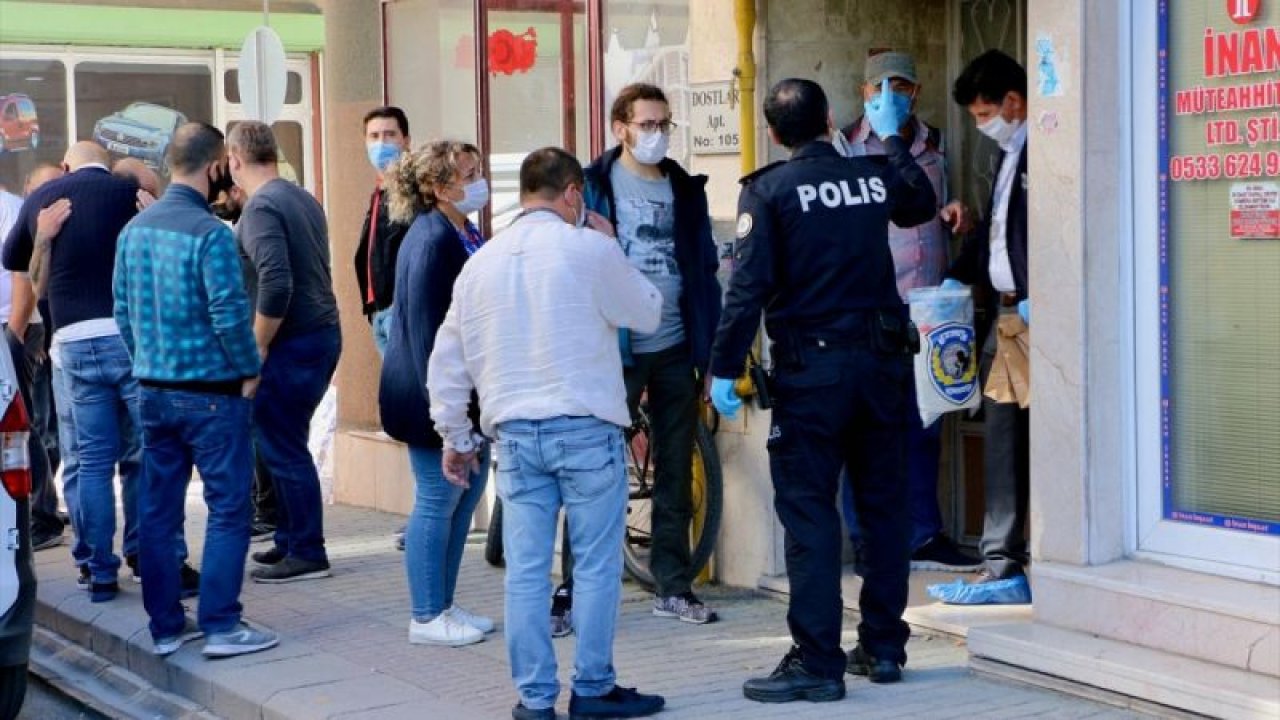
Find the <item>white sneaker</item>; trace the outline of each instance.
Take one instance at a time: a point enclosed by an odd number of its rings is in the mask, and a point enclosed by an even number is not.
[[[423,623],[412,619],[409,631],[409,643],[414,644],[425,644],[458,647],[481,642],[484,638],[484,633],[477,629],[458,620],[450,613],[446,611],[429,622]]]
[[[451,615],[454,619],[462,623],[478,630],[485,634],[493,633],[495,629],[495,622],[490,618],[474,614],[455,604],[444,612]]]

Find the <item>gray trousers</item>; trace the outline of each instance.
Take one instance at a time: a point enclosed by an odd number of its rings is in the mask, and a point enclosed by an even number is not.
[[[983,409],[985,420],[984,460],[985,469],[984,488],[985,508],[983,534],[980,546],[988,570],[997,578],[1004,579],[1022,575],[1029,560],[1026,534],[1029,493],[1029,409],[1021,409],[1017,403],[997,403],[984,396]],[[984,388],[994,359],[997,335],[994,322],[983,351],[981,371]],[[1002,307],[1001,314],[1016,313],[1016,307]]]

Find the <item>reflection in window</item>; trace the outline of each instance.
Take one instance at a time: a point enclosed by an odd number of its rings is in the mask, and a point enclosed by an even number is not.
[[[0,65],[0,183],[11,192],[20,193],[27,175],[40,163],[59,163],[68,145],[65,67],[62,62],[54,60],[27,60],[6,58]]]
[[[272,129],[277,143],[279,156],[278,161],[278,172],[281,177],[301,186],[305,184],[306,177],[304,163],[305,138],[301,124],[293,121],[278,121],[272,124]],[[239,122],[230,122],[227,128],[228,134]]]
[[[671,105],[673,120],[680,126],[672,133],[668,156],[686,165],[689,161],[687,112],[689,77],[689,0],[604,0],[604,107],[605,139],[608,146],[616,144],[609,123],[609,113],[614,99],[622,88],[629,84],[640,82],[656,85],[664,90]]]
[[[303,103],[302,77],[298,72],[288,71],[286,75],[286,82],[285,105]],[[225,71],[223,81],[225,98],[227,102],[237,104],[241,103],[241,97],[239,87],[239,72],[236,68]]]
[[[80,138],[91,139],[102,145],[115,157],[136,157],[154,168],[163,168],[164,155],[176,127],[187,121],[212,122],[212,76],[206,65],[164,65],[133,63],[91,63],[79,63],[76,67],[77,134]]]

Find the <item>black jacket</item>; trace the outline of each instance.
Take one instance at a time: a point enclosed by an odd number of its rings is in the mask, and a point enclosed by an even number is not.
[[[383,429],[392,437],[413,446],[441,449],[443,442],[429,419],[429,399],[426,385],[428,360],[433,349],[435,337],[451,303],[453,284],[469,257],[455,227],[440,211],[434,210],[419,215],[405,233],[396,266],[392,320],[382,370],[379,391],[379,405]],[[472,402],[472,419],[478,430],[478,406]]]
[[[994,213],[995,186],[988,201],[985,219],[966,239],[960,253],[947,272],[947,276],[985,292],[985,310],[992,321],[996,317],[998,296],[991,283],[989,271],[991,253],[990,242],[990,223]],[[1028,258],[1027,167],[1028,147],[1024,144],[1012,185],[1006,221],[1007,234],[1006,241],[1018,301],[1028,298]]]
[[[674,240],[676,261],[681,275],[682,289],[680,304],[682,320],[692,362],[699,371],[706,371],[710,358],[710,353],[721,311],[721,290],[716,274],[719,265],[718,254],[712,233],[705,187],[708,178],[704,175],[691,176],[676,162],[668,158],[661,161],[659,168],[671,181],[674,204],[675,221]],[[620,146],[601,154],[585,171],[587,181],[586,202],[589,207],[607,217],[616,225],[615,198],[609,173],[622,152]]]
[[[378,187],[371,196],[362,227],[354,262],[363,313],[369,316],[392,305],[394,293],[397,255],[408,226],[391,221],[384,191]],[[377,203],[377,225],[371,256],[369,242],[370,230],[375,202]],[[372,284],[374,301],[369,303],[369,290]]]

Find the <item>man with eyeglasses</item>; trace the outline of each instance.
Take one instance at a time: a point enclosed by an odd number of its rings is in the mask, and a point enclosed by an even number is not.
[[[721,307],[721,291],[715,275],[718,265],[705,192],[706,175],[692,176],[667,154],[672,127],[670,105],[661,88],[639,83],[622,88],[611,107],[611,129],[618,144],[585,169],[587,207],[609,219],[616,226],[618,240],[632,265],[660,290],[663,300],[661,323],[655,332],[620,331],[628,405],[634,418],[642,393],[646,392],[655,470],[652,504],[652,541],[649,564],[655,582],[654,615],[702,625],[717,617],[691,590],[695,572],[690,556],[689,529],[692,516],[692,455],[700,377],[705,377]],[[552,635],[561,636],[571,633],[572,569],[567,563],[566,579],[552,599]]]

